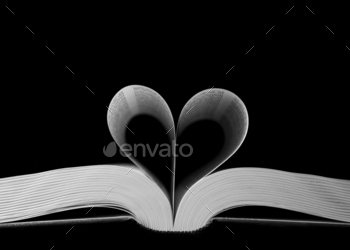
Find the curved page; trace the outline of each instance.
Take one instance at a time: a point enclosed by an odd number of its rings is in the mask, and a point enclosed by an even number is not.
[[[173,141],[175,137],[175,133],[174,128],[167,133],[159,130],[151,132],[154,126],[159,121],[165,132],[174,126],[173,118],[170,110],[167,104],[159,94],[153,90],[147,87],[139,85],[130,85],[120,90],[113,98],[109,106],[107,118],[108,126],[111,134],[114,140],[123,151],[127,149],[129,150],[127,155],[132,162],[138,167],[150,178],[157,182],[157,183],[168,196],[169,200],[173,192],[173,173],[166,168],[174,169],[172,156],[168,157],[171,162],[168,166],[163,166],[159,157],[158,152],[160,148],[154,148],[145,143],[130,145],[126,140],[126,132],[135,141],[146,136],[152,139],[154,134],[161,133],[169,142]],[[142,120],[133,123],[143,132],[136,133],[128,127],[128,123],[140,115],[150,117],[156,121],[151,124],[147,121]],[[141,162],[148,157],[152,159],[151,163],[147,164]],[[145,150],[139,153],[140,148]],[[130,149],[136,149],[133,151],[130,152]]]
[[[211,173],[233,155],[240,146],[246,135],[248,127],[248,115],[246,107],[240,98],[232,92],[222,89],[214,88],[206,90],[200,92],[191,98],[184,107],[180,115],[179,121],[176,134],[179,144],[184,143],[188,143],[192,145],[193,153],[190,157],[178,157],[177,161],[175,185],[176,192],[175,203],[176,208],[185,192],[197,181]]]

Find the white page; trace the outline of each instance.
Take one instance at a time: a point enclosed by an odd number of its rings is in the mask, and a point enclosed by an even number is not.
[[[107,118],[108,125],[112,136],[115,141],[119,146],[125,143],[125,134],[128,122],[134,117],[138,115],[145,114],[152,116],[161,122],[165,128],[170,130],[174,125],[173,117],[167,104],[163,98],[155,91],[147,87],[139,85],[130,85],[120,90],[113,98],[109,106]],[[158,183],[161,188],[165,191],[163,186],[151,172],[146,170],[135,158],[130,158],[146,175]],[[172,129],[168,134],[170,141],[175,140],[175,129]]]

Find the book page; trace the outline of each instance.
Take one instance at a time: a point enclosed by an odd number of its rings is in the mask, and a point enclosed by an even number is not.
[[[87,212],[94,207],[98,207],[113,208],[127,212],[139,223],[144,226],[154,230],[162,230],[167,231],[172,230],[173,223],[170,203],[162,190],[141,171],[132,167],[132,165],[125,164],[123,165],[91,165],[59,169],[38,173],[5,178],[0,178],[0,226],[4,223],[24,220],[50,214],[71,210],[86,208]]]
[[[224,122],[223,119],[227,119],[229,127],[229,129],[234,129],[236,125],[242,126],[246,126],[248,122],[248,118],[238,124],[238,118],[242,116],[244,112],[247,113],[246,109],[242,101],[236,95],[229,91],[222,89],[212,89],[210,90],[205,90],[200,92],[194,96],[187,102],[182,111],[180,115],[177,131],[177,134],[179,134],[189,125],[196,121],[203,119],[211,119],[216,121],[220,123]]]
[[[109,105],[107,119],[109,129],[114,140],[121,149],[124,145],[133,146],[128,144],[126,137],[127,130],[130,130],[134,134],[131,129],[127,127],[132,118],[139,115],[148,115],[158,120],[168,133],[164,133],[164,137],[169,137],[169,142],[175,139],[174,121],[170,110],[167,104],[159,94],[150,88],[138,85],[130,85],[120,90],[114,97]],[[168,171],[167,167],[160,168],[157,166],[158,162],[154,159],[155,162],[151,163],[150,158],[144,155],[137,157],[136,154],[128,156],[131,161],[151,179],[156,182],[159,186],[169,198],[170,201],[173,194],[173,185],[174,179],[172,172],[174,169],[174,160],[167,166],[172,171]],[[148,127],[148,124],[137,124],[140,126]],[[148,161],[148,165],[145,164],[144,160]],[[166,162],[166,157],[161,158]]]
[[[159,94],[150,88],[138,85],[132,85],[123,88],[114,96],[109,106],[108,111],[107,120],[112,136],[119,146],[125,142],[125,133],[126,127],[131,118],[137,115],[144,114],[148,114],[155,117],[157,119],[167,128],[171,129],[174,125],[173,117],[167,104]],[[169,136],[173,139],[175,135],[175,131],[170,131]]]
[[[181,160],[184,166],[176,165],[176,190],[175,205],[178,205],[183,195],[187,192],[189,187],[202,178],[208,175],[226,161],[240,146],[246,135],[248,127],[248,116],[246,108],[244,104],[237,95],[227,90],[214,88],[202,91],[195,95],[186,104],[181,112],[176,134],[178,139],[186,128],[190,125],[198,121],[207,120],[211,120],[218,124],[222,129],[224,134],[224,144],[219,152],[209,161],[201,165],[193,161],[190,157],[183,160],[178,158],[177,163]],[[220,145],[211,145],[212,141],[202,141],[209,147],[217,147]],[[194,155],[201,157],[201,152],[195,152],[197,148],[193,148]],[[215,134],[219,131],[209,131],[204,130],[203,133],[205,133]],[[203,128],[198,127],[198,131]],[[202,137],[207,137],[205,134]],[[202,126],[199,124],[195,126]]]
[[[219,171],[203,178],[192,186],[191,190],[194,194],[187,192],[181,201],[175,221],[174,226],[175,231],[186,227],[187,230],[195,230],[206,226],[213,217],[226,210],[242,206],[265,206],[294,211],[311,215],[350,223],[350,180],[331,178],[321,176],[289,172],[272,169],[252,167],[244,167],[242,168],[235,168]],[[274,209],[272,217],[279,216]]]

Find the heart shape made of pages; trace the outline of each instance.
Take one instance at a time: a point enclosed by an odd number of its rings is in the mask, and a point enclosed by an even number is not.
[[[211,173],[221,165],[236,152],[244,140],[248,129],[248,115],[246,107],[240,98],[233,93],[225,89],[215,88],[204,90],[193,96],[186,104],[182,110],[180,115],[175,134],[174,120],[170,110],[164,99],[155,91],[147,87],[139,85],[131,85],[123,88],[113,97],[108,108],[107,117],[108,127],[113,138],[119,147],[125,146],[125,136],[126,130],[130,130],[127,126],[130,120],[134,117],[143,114],[149,115],[154,117],[161,122],[167,132],[167,135],[171,141],[176,141],[176,135],[179,136],[185,129],[196,121],[207,120],[218,122],[224,131],[225,141],[223,148],[209,164],[205,164],[199,169],[186,178],[183,186],[189,187],[201,178]],[[159,168],[151,168],[141,164],[137,158],[130,154],[128,158],[147,175],[159,183],[156,177]],[[181,168],[181,166],[176,166],[176,157],[174,157],[171,170],[174,186],[174,181],[177,167]],[[180,198],[187,189],[179,190],[177,196]],[[175,148],[171,148],[172,156],[176,155]]]

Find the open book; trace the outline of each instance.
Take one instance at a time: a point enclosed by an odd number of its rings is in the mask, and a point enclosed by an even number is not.
[[[107,113],[107,121],[110,132],[122,155],[131,160],[134,164],[95,165],[53,170],[38,173],[4,178],[0,179],[0,223],[12,222],[73,209],[95,207],[107,207],[120,209],[130,213],[137,222],[148,228],[161,231],[192,231],[205,227],[215,215],[232,208],[242,206],[267,206],[290,210],[346,222],[350,222],[350,181],[313,175],[287,172],[278,170],[258,168],[234,168],[217,171],[217,168],[236,152],[245,138],[248,128],[248,112],[241,99],[230,91],[214,88],[205,90],[192,97],[181,111],[176,130],[171,112],[167,104],[157,92],[144,86],[132,85],[121,89],[110,102]],[[208,153],[201,153],[205,160],[197,164],[190,160],[192,155],[198,148],[195,143],[198,138],[190,136],[202,127],[204,121],[211,128],[217,128],[217,131],[207,131],[223,138],[221,147],[215,144],[208,147],[216,153],[210,158],[206,158]],[[165,136],[167,143],[150,145],[138,143],[137,148],[129,142],[143,136],[135,131],[136,125],[147,128],[148,124],[133,119],[140,116],[147,116],[159,122],[161,134]],[[143,155],[138,154],[141,147]],[[133,120],[135,126],[129,126]]]

